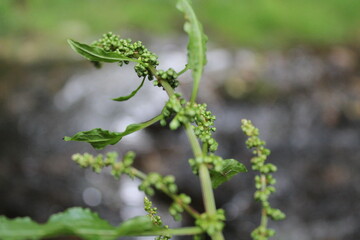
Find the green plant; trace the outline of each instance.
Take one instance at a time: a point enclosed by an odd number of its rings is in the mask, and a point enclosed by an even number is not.
[[[129,39],[123,39],[111,33],[106,34],[99,40],[89,45],[70,40],[68,42],[73,49],[99,67],[103,63],[118,63],[120,67],[135,61],[134,70],[142,80],[138,88],[129,95],[112,99],[116,101],[126,101],[135,95],[143,85],[145,79],[154,80],[154,85],[165,90],[169,98],[160,114],[149,120],[142,123],[129,125],[123,132],[112,132],[98,128],[88,131],[78,133],[71,137],[65,137],[64,141],[81,141],[89,143],[97,150],[117,143],[125,136],[159,122],[163,127],[167,126],[172,130],[184,127],[194,155],[189,161],[193,173],[199,176],[205,208],[205,212],[200,213],[190,206],[191,202],[190,196],[179,192],[173,176],[163,176],[158,173],[144,173],[132,166],[135,159],[135,153],[129,151],[120,161],[116,152],[109,152],[104,156],[100,154],[96,156],[86,153],[73,155],[73,160],[84,168],[88,167],[99,174],[105,166],[111,168],[111,173],[116,179],[124,174],[142,180],[138,188],[151,197],[157,191],[161,191],[170,197],[173,201],[168,211],[177,221],[181,220],[183,211],[188,213],[195,219],[195,226],[173,229],[164,224],[148,197],[144,199],[144,208],[148,215],[130,219],[115,227],[87,209],[75,208],[53,215],[46,224],[38,224],[27,218],[19,218],[11,220],[4,217],[0,217],[0,238],[5,240],[34,239],[63,235],[75,235],[89,240],[102,239],[113,239],[125,236],[157,236],[156,239],[170,239],[172,235],[194,235],[197,240],[204,234],[208,234],[213,240],[219,240],[224,239],[222,231],[224,226],[225,214],[223,210],[216,208],[213,190],[230,179],[238,173],[247,171],[243,164],[234,159],[225,159],[215,154],[218,144],[211,134],[216,130],[214,126],[215,117],[207,108],[207,104],[200,104],[196,102],[201,77],[206,60],[206,37],[198,20],[188,0],[179,0],[177,6],[180,11],[184,13],[186,21],[184,28],[189,36],[188,51],[188,63],[183,70],[178,73],[172,69],[164,70],[156,69],[159,64],[157,56],[146,48],[141,42],[133,42]],[[251,160],[253,169],[259,171],[260,175],[255,178],[256,189],[255,199],[261,202],[262,208],[261,225],[251,233],[254,240],[266,240],[276,232],[267,228],[268,217],[278,220],[285,217],[281,211],[270,207],[268,200],[269,194],[275,191],[274,185],[275,179],[269,174],[277,169],[274,165],[264,163],[270,151],[264,147],[265,143],[258,138],[259,132],[249,120],[242,120],[242,129],[249,138],[246,143],[249,148],[254,148],[255,157]],[[178,78],[188,70],[192,70],[193,87],[189,102],[179,93],[174,90],[179,85]]]

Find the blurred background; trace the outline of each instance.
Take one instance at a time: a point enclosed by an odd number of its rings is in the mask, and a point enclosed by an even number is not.
[[[250,152],[245,148],[245,138],[240,129],[240,119],[251,119],[273,152],[269,160],[278,166],[276,192],[271,198],[272,205],[281,209],[287,214],[287,220],[269,224],[278,231],[274,239],[283,240],[356,240],[360,239],[360,64],[360,0],[291,0],[287,1],[243,0],[194,0],[194,7],[209,38],[208,49],[208,60],[199,95],[199,102],[207,102],[211,111],[217,116],[215,136],[220,145],[217,153],[225,158],[235,158],[249,167]],[[109,99],[130,93],[140,83],[130,65],[120,68],[112,63],[98,70],[72,51],[65,40],[69,38],[90,43],[109,31],[134,40],[142,40],[149,49],[159,55],[160,69],[173,68],[179,72],[185,65],[187,37],[183,32],[183,15],[175,9],[175,1],[155,0],[76,0],[49,1],[43,0],[0,0],[0,214],[10,217],[29,216],[42,223],[52,214],[73,206],[89,207],[114,224],[118,224],[122,219],[143,214],[143,194],[137,190],[138,182],[124,177],[118,181],[113,179],[107,171],[99,175],[80,168],[71,161],[71,155],[78,152],[98,153],[85,143],[62,142],[63,136],[98,127],[121,132],[128,124],[144,121],[158,114],[166,100],[164,93],[147,82],[136,97],[125,103],[114,102]],[[155,125],[150,128],[124,138],[118,145],[106,148],[103,152],[116,150],[121,155],[130,149],[138,152],[135,165],[145,172],[157,171],[175,175],[181,191],[192,195],[195,208],[203,209],[197,178],[193,176],[187,162],[192,153],[181,130],[173,132]],[[254,189],[253,182],[254,172],[240,174],[216,190],[218,206],[227,210],[226,239],[250,239],[250,232],[258,225],[260,216],[259,205],[252,200]],[[180,226],[165,213],[170,200],[160,194],[153,200],[170,226]],[[187,97],[192,85],[188,73],[181,78],[181,90]],[[184,225],[192,224],[191,219],[184,215]]]

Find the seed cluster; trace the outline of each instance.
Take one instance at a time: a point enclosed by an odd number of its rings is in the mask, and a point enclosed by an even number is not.
[[[162,87],[161,83],[159,82],[163,80],[168,82],[170,86],[174,89],[179,86],[179,81],[177,80],[178,76],[177,72],[174,69],[170,68],[169,69],[165,71],[163,70],[158,70],[156,73],[158,80],[155,80],[154,83],[155,86]]]
[[[181,215],[184,211],[184,209],[182,205],[185,204],[187,205],[191,203],[191,198],[187,195],[183,193],[182,193],[178,195],[178,197],[177,201],[175,201],[170,205],[169,210],[170,215],[174,218],[175,221],[181,221],[182,217],[182,215]]]
[[[178,221],[181,220],[181,215],[184,211],[183,205],[191,203],[191,198],[187,195],[182,193],[178,195],[178,188],[175,183],[175,179],[172,175],[162,176],[157,173],[149,173],[145,179],[141,183],[139,186],[139,190],[144,191],[147,195],[152,196],[155,194],[155,189],[160,190],[166,193],[177,196],[176,197],[173,202],[169,208],[169,213],[173,216],[174,220]]]
[[[253,149],[253,154],[255,155],[251,160],[253,170],[259,171],[260,174],[255,177],[255,186],[257,190],[254,195],[254,198],[261,203],[263,211],[262,218],[266,219],[268,216],[274,220],[281,220],[285,218],[285,214],[281,210],[277,209],[271,207],[268,199],[271,193],[275,192],[275,187],[273,186],[276,182],[275,178],[270,174],[277,170],[276,166],[269,163],[265,163],[269,154],[270,154],[270,150],[265,147],[265,142],[259,138],[259,129],[255,127],[250,120],[243,119],[241,127],[243,131],[248,137],[246,144],[249,149]],[[266,240],[275,234],[275,230],[267,228],[267,224],[262,224],[252,232],[252,238],[255,240]]]
[[[111,173],[114,177],[119,178],[123,174],[128,175],[133,178],[134,176],[132,170],[132,165],[135,157],[135,153],[130,151],[131,152],[126,153],[122,161],[118,161],[118,154],[115,152],[109,152],[105,156],[101,154],[94,156],[88,153],[81,154],[77,153],[72,156],[72,159],[82,167],[84,168],[91,167],[94,172],[100,173],[103,168],[108,167],[112,167]]]
[[[153,73],[151,72],[150,67],[157,68],[155,67],[159,65],[158,56],[150,51],[143,45],[141,41],[132,42],[132,39],[121,39],[119,36],[109,32],[110,33],[104,34],[102,38],[94,42],[93,42],[92,46],[95,46],[101,48],[107,52],[113,52],[118,53],[126,57],[136,59],[142,62],[136,64],[134,68],[136,72],[139,77],[146,77],[150,80],[154,79]],[[119,62],[120,67],[121,65],[130,63],[128,61],[123,61]]]
[[[168,225],[163,225],[162,219],[161,218],[158,214],[157,212],[157,208],[152,206],[152,202],[146,197],[144,199],[144,209],[148,214],[146,215],[150,218],[154,225],[161,227],[163,227],[166,229],[168,229]],[[156,236],[155,240],[168,240],[172,237],[169,235],[161,235],[157,237]]]
[[[208,110],[207,109],[207,105],[205,104],[196,104],[195,102],[194,107],[197,109],[196,114],[197,112],[195,119],[196,126],[194,126],[194,132],[197,137],[204,143],[208,144],[208,149],[210,152],[214,152],[218,149],[218,144],[214,138],[212,137],[212,133],[216,131],[216,129],[214,126],[214,122],[217,118]]]
[[[211,169],[217,172],[220,172],[223,168],[224,164],[224,160],[221,157],[214,154],[209,154],[207,155],[202,157],[192,158],[189,159],[189,163],[191,167],[194,174],[198,174],[199,166],[204,163]]]
[[[152,196],[156,193],[155,192],[154,188],[160,190],[164,190],[172,194],[176,194],[178,189],[176,183],[175,185],[175,180],[174,176],[170,175],[168,175],[164,177],[157,173],[149,173],[139,186],[139,190],[144,191],[147,195]]]
[[[196,219],[196,225],[203,229],[206,232],[210,235],[212,235],[217,232],[221,232],[224,226],[225,217],[224,210],[222,209],[218,209],[215,215],[210,215],[207,213],[202,213],[198,219]]]
[[[171,115],[175,115],[171,121],[169,125],[170,129],[174,130],[178,129],[181,125],[189,123],[194,123],[193,127],[195,135],[203,142],[201,143],[207,144],[208,149],[210,152],[214,152],[218,149],[218,144],[214,138],[212,137],[212,133],[216,131],[216,129],[214,126],[214,122],[216,118],[211,112],[207,110],[207,104],[202,104],[187,102],[178,93],[171,96],[163,109],[162,113],[165,118],[169,118]],[[161,125],[166,125],[166,121],[165,119],[161,121]]]

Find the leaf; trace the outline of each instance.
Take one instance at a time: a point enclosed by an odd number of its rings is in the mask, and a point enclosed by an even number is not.
[[[96,128],[92,130],[77,133],[71,137],[65,136],[64,139],[66,141],[78,141],[87,142],[91,144],[95,149],[102,149],[108,145],[113,145],[120,141],[123,137],[137,131],[147,127],[162,119],[163,115],[161,114],[145,122],[137,124],[131,124],[126,127],[125,131],[121,132],[111,132],[107,130],[104,130],[100,128]]]
[[[130,94],[129,95],[116,98],[115,98],[111,100],[118,101],[124,101],[128,100],[134,96],[140,89],[143,86],[145,79],[144,77],[140,85]]]
[[[156,231],[160,229],[159,227],[154,225],[149,217],[145,216],[137,217],[127,220],[117,227],[110,225],[107,221],[100,218],[96,213],[92,212],[88,209],[77,208],[71,208],[62,213],[52,215],[46,224],[38,224],[27,217],[23,218],[9,219],[3,216],[0,216],[0,240],[21,240],[26,239],[34,240],[51,237],[72,235],[80,237],[85,240],[112,240],[122,236],[141,235],[148,232],[150,236],[152,231]]]
[[[116,62],[125,61],[140,62],[139,60],[131,58],[129,58],[119,53],[113,52],[107,52],[100,48],[77,42],[73,40],[69,39],[68,38],[68,42],[73,50],[77,52],[88,60],[96,62],[111,62],[109,63]]]
[[[214,189],[216,188],[223,183],[230,180],[232,177],[241,172],[247,172],[246,166],[234,159],[226,159],[223,161],[225,161],[224,165],[221,171],[217,172],[213,170],[210,170],[210,175],[212,183],[212,185]]]
[[[123,135],[121,133],[115,132],[111,132],[107,130],[104,130],[100,128],[96,128],[88,131],[79,132],[77,133],[71,137],[65,136],[64,139],[66,141],[78,141],[87,142],[91,144],[95,149],[102,149],[106,146],[111,144],[112,146],[121,140]]]
[[[154,226],[153,222],[151,220],[148,216],[139,216],[130,219],[123,223],[118,227],[117,232],[120,236],[138,236],[143,234],[141,233],[144,233],[156,230],[162,229],[162,228],[158,226]]]
[[[192,72],[192,76],[194,81],[192,94],[191,101],[195,101],[197,94],[201,77],[202,75],[203,69],[206,63],[206,48],[207,36],[204,34],[202,25],[197,18],[193,10],[191,5],[190,0],[178,0],[177,4],[177,8],[183,13],[186,20],[184,27],[184,31],[189,35],[188,50],[188,65]]]
[[[92,212],[88,209],[84,209],[76,207],[69,209],[63,213],[59,213],[51,216],[47,224],[47,225],[52,227],[54,232],[51,234],[59,236],[59,230],[62,234],[70,235],[74,235],[79,236],[87,240],[114,239],[116,233],[115,231],[115,227],[111,225],[106,221],[100,218],[96,213]],[[46,235],[49,236],[50,234]]]
[[[12,219],[8,219],[4,216],[0,216],[0,239],[5,240],[16,240],[27,239],[32,240],[41,238],[45,234],[41,231],[36,223],[31,221],[31,219],[27,217],[21,218]]]

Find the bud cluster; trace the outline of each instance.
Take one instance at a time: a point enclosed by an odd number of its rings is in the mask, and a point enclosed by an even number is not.
[[[122,39],[117,35],[112,34],[114,33],[108,32],[110,33],[104,34],[102,38],[94,42],[93,42],[92,46],[95,46],[101,48],[107,52],[113,52],[118,53],[126,57],[136,59],[140,61],[134,68],[136,72],[139,77],[146,77],[150,80],[153,80],[154,76],[148,67],[155,67],[159,65],[158,56],[150,51],[143,45],[141,41],[132,42],[132,39]],[[124,63],[127,64],[130,62],[128,61],[122,61],[118,63],[121,67]]]
[[[265,163],[269,154],[270,154],[270,150],[265,147],[265,142],[259,138],[259,132],[258,128],[254,127],[251,121],[243,119],[241,129],[248,137],[246,144],[249,149],[253,149],[254,156],[251,160],[253,170],[259,171],[260,175],[255,176],[255,186],[257,190],[254,195],[254,197],[256,200],[261,202],[263,211],[263,218],[271,217],[274,220],[280,220],[285,218],[285,214],[279,209],[271,208],[270,204],[268,199],[271,193],[275,192],[275,187],[273,186],[276,182],[275,178],[270,174],[277,170],[276,166],[269,163]],[[275,231],[271,229],[268,229],[266,225],[262,224],[252,232],[252,236],[254,240],[266,240],[275,234]]]
[[[169,208],[169,213],[173,216],[174,220],[178,221],[181,220],[181,215],[184,211],[183,205],[187,205],[191,203],[191,198],[187,195],[182,193],[177,196],[178,191],[178,187],[175,183],[175,179],[172,175],[162,176],[157,173],[149,173],[139,186],[139,190],[144,191],[147,195],[152,196],[155,194],[155,189],[160,190],[168,194],[175,196],[174,201]]]
[[[197,113],[195,118],[195,122],[197,126],[194,126],[194,132],[197,137],[204,143],[208,144],[208,149],[210,152],[214,152],[218,149],[218,144],[214,138],[212,137],[212,133],[216,131],[216,129],[214,126],[214,122],[217,118],[208,110],[207,109],[207,105],[205,104],[196,104],[197,103],[194,104],[197,110]]]
[[[209,152],[213,152],[217,150],[218,144],[214,138],[212,137],[212,133],[215,132],[214,122],[216,118],[211,112],[207,110],[207,104],[202,104],[187,102],[182,98],[180,94],[173,94],[168,101],[163,109],[163,114],[165,118],[169,117],[173,114],[175,114],[169,125],[170,129],[174,130],[178,129],[181,125],[189,123],[196,123],[193,126],[195,135],[205,144],[207,144]],[[161,123],[163,125],[167,124],[164,119]]]
[[[172,194],[176,194],[178,189],[176,183],[175,185],[175,180],[174,176],[170,175],[168,175],[164,177],[157,173],[149,173],[139,186],[139,190],[144,191],[147,195],[152,196],[156,193],[155,192],[154,188],[160,190],[164,190]]]
[[[211,169],[217,172],[220,172],[223,168],[224,164],[224,160],[221,157],[214,154],[209,154],[201,157],[193,158],[191,158],[189,159],[189,163],[191,167],[194,174],[198,174],[199,166],[204,163]]]
[[[198,219],[196,219],[196,225],[203,229],[206,232],[210,235],[214,235],[217,232],[221,232],[224,226],[225,217],[224,210],[222,209],[218,209],[215,215],[210,215],[207,213],[202,213]]]
[[[144,209],[148,214],[146,215],[150,218],[154,225],[161,227],[163,227],[166,229],[168,229],[168,225],[163,225],[162,219],[161,218],[158,214],[157,212],[157,208],[152,206],[152,202],[146,197],[144,199]],[[161,235],[157,237],[156,236],[155,240],[168,240],[172,237],[169,235]]]
[[[177,72],[174,69],[170,68],[169,69],[165,71],[163,70],[158,70],[156,73],[158,80],[154,81],[154,85],[160,87],[162,87],[160,81],[167,81],[172,88],[174,89],[179,85],[179,81],[177,80],[178,76]]]
[[[111,167],[111,173],[114,177],[119,178],[123,174],[129,175],[130,177],[134,177],[132,170],[132,165],[135,157],[135,153],[130,151],[131,152],[126,153],[122,161],[118,161],[118,154],[115,152],[108,152],[105,157],[101,154],[94,156],[88,153],[80,154],[79,153],[72,155],[72,159],[82,167],[84,168],[91,167],[94,172],[100,173],[103,168],[107,167]]]
[[[178,195],[178,199],[171,204],[169,208],[169,212],[172,217],[173,217],[175,221],[179,221],[182,219],[182,215],[181,215],[184,211],[183,205],[189,205],[191,202],[191,198],[187,195],[183,193],[182,193]]]

